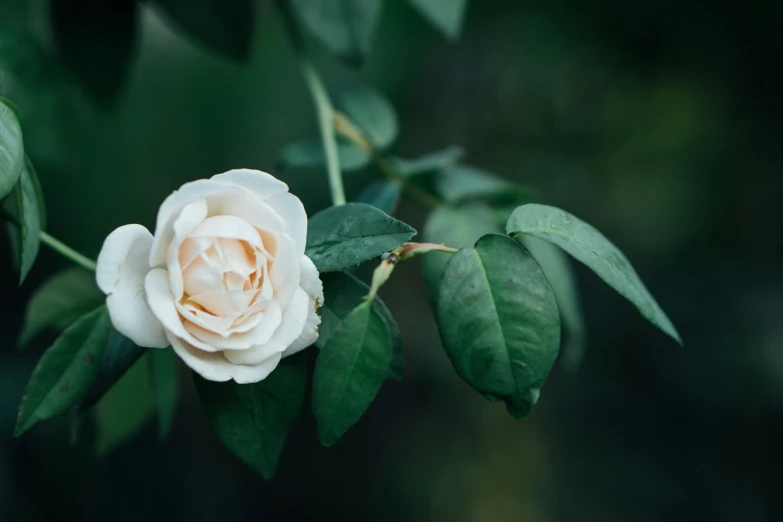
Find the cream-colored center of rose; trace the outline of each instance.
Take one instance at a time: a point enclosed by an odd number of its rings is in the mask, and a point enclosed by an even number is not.
[[[216,237],[202,237],[203,231],[208,230],[213,223],[211,220],[225,220],[226,216],[207,218],[180,246],[179,260],[182,267],[184,293],[181,304],[221,317],[235,316],[263,308],[263,303],[273,298],[273,290],[269,275],[269,270],[273,257],[265,246],[263,237],[256,229],[252,229],[253,233],[249,239],[240,239]],[[267,237],[267,243],[273,238]],[[251,229],[245,221],[246,228]],[[243,220],[233,217],[234,220]]]

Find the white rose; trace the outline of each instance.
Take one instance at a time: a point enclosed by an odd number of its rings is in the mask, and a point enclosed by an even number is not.
[[[307,233],[307,216],[300,200],[289,192],[286,184],[267,173],[245,169],[238,169],[186,184],[169,196],[160,207],[154,237],[145,227],[135,224],[120,227],[107,236],[97,261],[96,283],[108,297],[106,302],[112,322],[117,330],[141,347],[162,348],[170,345],[187,365],[208,380],[247,383],[262,381],[275,369],[281,358],[299,351],[315,342],[320,319],[315,310],[323,303],[323,290],[317,269],[304,253]]]

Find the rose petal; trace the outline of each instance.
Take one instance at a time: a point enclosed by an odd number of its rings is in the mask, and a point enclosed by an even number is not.
[[[287,347],[283,353],[284,358],[312,345],[318,339],[318,327],[322,321],[316,311],[318,307],[317,303],[311,299],[306,322],[303,330],[301,334],[292,344]]]
[[[259,250],[268,260],[273,261],[277,254],[277,245],[278,243],[277,234],[282,234],[285,232],[278,232],[274,233],[270,231],[258,229],[260,235],[264,244],[264,248]]]
[[[238,313],[244,313],[258,293],[258,290],[242,291],[222,291],[191,296],[187,299],[200,305],[207,311],[213,314],[226,317]]]
[[[230,361],[237,364],[257,364],[276,353],[281,353],[296,340],[302,333],[307,320],[308,309],[310,305],[310,300],[305,291],[297,287],[294,297],[287,309],[283,311],[282,322],[267,343],[253,346],[245,350],[226,353],[226,358]]]
[[[221,183],[216,181],[203,179],[184,184],[180,189],[168,196],[159,209],[157,217],[155,233],[150,255],[150,266],[157,267],[165,264],[167,250],[174,235],[173,224],[183,208],[190,203],[199,199],[206,199],[209,208],[212,201],[231,199],[233,197],[240,197],[243,193],[242,189],[232,184]]]
[[[255,312],[256,313],[245,314],[245,316],[238,318],[230,328],[225,331],[225,334],[231,335],[248,332],[259,324],[264,317],[263,313]]]
[[[236,197],[225,198],[216,213],[222,215],[229,215],[241,218],[260,231],[268,231],[274,234],[284,233],[287,229],[288,225],[281,216],[276,213],[274,209],[264,201],[256,197],[251,193],[248,192]]]
[[[270,305],[273,301],[279,305],[279,302],[271,299],[264,299],[262,295],[259,292],[259,296],[255,300],[248,308],[244,313],[246,317],[260,311],[264,311],[266,307]]]
[[[250,191],[262,201],[277,194],[288,192],[288,186],[283,182],[268,173],[261,171],[249,169],[234,169],[218,175],[212,176],[211,180],[240,187]]]
[[[256,270],[255,253],[251,247],[246,243],[240,241],[228,239],[218,239],[216,243],[223,255],[224,265],[224,271],[233,272],[244,277],[248,277]]]
[[[174,235],[168,249],[167,258],[171,290],[173,295],[176,300],[180,300],[184,292],[184,285],[182,271],[179,261],[180,253],[180,246],[193,231],[197,229],[207,216],[208,210],[206,199],[198,199],[184,207],[175,221],[173,227]]]
[[[271,300],[274,295],[274,291],[271,278],[269,275],[268,265],[266,263],[261,266],[260,272],[261,284],[259,288],[260,292],[260,298],[264,300]]]
[[[117,286],[130,278],[138,280],[143,280],[150,268],[146,262],[139,262],[138,250],[148,251],[151,244],[152,236],[146,228],[137,224],[129,224],[118,228],[111,232],[105,239],[97,260],[96,273],[96,281],[99,288],[106,294],[111,294]]]
[[[271,280],[268,276],[268,268],[269,260],[265,255],[260,252],[256,251],[255,256],[255,272],[249,277],[253,287],[254,288],[261,290],[261,299],[268,300],[273,297],[273,289],[271,285]]]
[[[223,277],[226,290],[231,291],[246,291],[253,290],[251,286],[248,278],[244,277],[234,271],[225,273]]]
[[[216,351],[216,349],[194,338],[183,326],[181,317],[176,309],[170,289],[168,272],[163,269],[153,269],[146,276],[144,286],[149,307],[153,314],[163,326],[168,334],[172,334],[184,340],[191,345],[201,350],[212,352]]]
[[[316,302],[319,308],[324,302],[323,285],[320,279],[318,270],[308,256],[302,256],[300,259],[300,286],[306,291],[310,298]]]
[[[186,324],[184,321],[190,321],[204,329],[218,333],[225,331],[231,328],[235,322],[242,314],[236,314],[226,317],[220,317],[203,311],[188,303],[184,304],[175,301],[174,303],[177,310],[184,320],[182,325]]]
[[[184,271],[191,263],[197,259],[212,246],[215,240],[211,238],[187,238],[180,246],[180,255],[179,260],[181,269]]]
[[[226,359],[223,353],[208,353],[194,348],[176,336],[168,332],[168,339],[176,353],[188,366],[207,380],[222,382],[227,381],[233,378],[238,384],[253,383],[258,382],[264,379],[275,369],[281,358],[281,354],[275,354],[254,366],[233,364]]]
[[[274,302],[264,311],[258,313],[260,320],[253,328],[243,333],[235,333],[231,335],[227,330],[226,335],[209,331],[189,322],[183,323],[186,330],[201,341],[221,350],[245,350],[255,345],[267,343],[281,324],[282,314],[280,307]]]
[[[223,284],[223,273],[220,266],[215,266],[218,264],[212,258],[217,256],[211,256],[205,255],[198,258],[189,265],[182,273],[182,277],[184,284],[184,291],[190,296],[222,292],[226,289]]]
[[[321,318],[317,313],[317,309],[324,303],[323,286],[316,268],[310,259],[303,255],[300,262],[300,286],[307,293],[310,298],[310,305],[308,312],[307,320],[301,335],[282,353],[284,357],[291,355],[313,344],[318,339],[318,326],[321,322]]]
[[[285,232],[295,241],[295,252],[297,256],[303,256],[305,251],[307,236],[307,226],[308,222],[306,213],[303,205],[299,198],[289,193],[284,193],[271,197],[265,201],[282,219],[285,224]]]
[[[295,245],[292,239],[285,234],[278,237],[278,250],[277,255],[268,272],[274,292],[274,299],[277,300],[282,308],[286,308],[290,302],[296,290],[299,286],[300,278],[299,256],[295,254]]]
[[[232,239],[244,241],[257,248],[263,248],[263,243],[257,230],[249,223],[244,219],[231,215],[219,215],[204,219],[198,227],[190,233],[190,237],[195,238],[211,238]]]
[[[105,240],[97,260],[96,281],[99,288],[108,296],[106,302],[112,323],[116,329],[139,346],[150,348],[164,348],[168,345],[163,328],[148,307],[144,289],[144,279],[149,270],[148,257],[152,242],[152,236],[146,228],[140,225],[132,224],[117,228]]]

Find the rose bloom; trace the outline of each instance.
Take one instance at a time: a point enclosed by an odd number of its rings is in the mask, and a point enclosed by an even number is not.
[[[287,185],[269,174],[249,169],[237,169],[202,180],[187,183],[168,197],[160,207],[154,236],[144,227],[135,223],[115,229],[106,239],[97,261],[96,277],[98,286],[107,296],[106,304],[114,327],[141,347],[164,348],[170,345],[187,365],[206,379],[214,381],[258,382],[267,377],[284,357],[299,351],[315,342],[320,319],[316,312],[323,301],[323,291],[318,272],[304,252],[307,232],[307,216],[300,200],[288,192]]]

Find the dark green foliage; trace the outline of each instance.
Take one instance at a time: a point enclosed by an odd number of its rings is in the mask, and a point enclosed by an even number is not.
[[[41,219],[41,212],[39,208],[39,202],[43,200],[40,194],[40,185],[36,180],[34,170],[28,168],[29,162],[25,162],[17,183],[13,191],[13,196],[14,213],[18,219],[21,233],[19,237],[20,243],[19,247],[20,261],[20,284],[23,282],[33,265],[37,256],[40,245]]]
[[[57,273],[48,279],[36,289],[27,305],[26,315],[19,341],[23,346],[47,329],[61,331],[77,320],[80,316],[97,307],[105,300],[105,296],[97,287],[94,274],[79,267],[69,267]]]
[[[110,2],[99,0],[52,0],[50,5],[52,29],[58,56],[95,102],[102,108],[108,108],[122,89],[129,71],[137,40],[139,6],[136,0],[117,0]]]
[[[330,446],[358,421],[372,402],[381,386],[389,374],[393,356],[392,336],[387,321],[373,309],[378,305],[371,301],[363,301],[348,314],[331,334],[319,353],[313,377],[313,411],[318,424],[319,439],[325,446]]]
[[[394,213],[399,203],[402,191],[402,187],[399,183],[384,180],[372,183],[363,189],[361,193],[356,198],[358,202],[369,204],[390,215]]]
[[[157,349],[148,350],[149,365],[154,391],[160,438],[165,439],[170,431],[179,398],[179,382],[178,359],[172,349],[167,348],[163,350]]]
[[[510,238],[500,235],[489,235],[481,238],[474,247],[461,249],[449,259],[442,277],[436,306],[437,320],[444,347],[459,376],[484,396],[504,401],[510,414],[520,421],[527,416],[538,398],[541,388],[557,357],[560,340],[560,319],[555,296],[542,270],[526,249]]]
[[[202,45],[227,57],[237,60],[246,60],[249,54],[257,3],[253,0],[201,0],[197,1],[185,0],[150,0],[160,6],[176,27]]]
[[[105,307],[100,307],[80,319],[65,331],[41,358],[32,375],[25,391],[19,410],[15,432],[16,437],[23,434],[37,423],[63,414],[83,399],[98,378],[102,358],[110,330],[109,318]]]
[[[382,11],[382,0],[290,0],[298,20],[304,26],[333,52],[350,64],[360,66],[370,49],[374,32]]]
[[[97,378],[87,394],[79,405],[79,409],[86,409],[92,406],[102,398],[107,392],[147,350],[136,345],[129,339],[112,328],[105,346],[100,362],[99,370]]]
[[[13,109],[0,100],[0,200],[8,195],[16,184],[22,172],[24,164],[24,149],[21,128],[17,115]]]
[[[468,0],[409,0],[409,2],[419,10],[426,19],[427,19],[450,40],[454,41],[459,38],[467,8]]]
[[[233,381],[223,382],[208,381],[194,374],[196,386],[204,413],[223,443],[239,458],[266,478],[272,478],[287,434],[298,418],[304,399],[307,380],[305,352],[282,360],[276,369],[263,381],[252,384],[238,384]]]
[[[535,204],[529,204],[518,207],[509,218],[506,229],[510,235],[520,235],[529,234],[546,240],[560,247],[594,271],[598,276],[637,307],[643,316],[679,343],[681,343],[679,335],[669,319],[646,288],[628,260],[614,245],[592,226],[564,211],[550,206]]]
[[[343,270],[377,257],[395,248],[415,235],[416,231],[406,224],[389,216],[373,206],[362,203],[349,203],[341,206],[327,208],[311,217],[309,222],[306,254],[310,257],[319,271],[324,272]]]
[[[320,348],[324,347],[333,334],[355,307],[362,303],[369,293],[370,287],[354,276],[345,272],[323,273],[321,277],[324,287],[324,292],[328,297],[323,307],[319,309],[322,321],[319,327],[319,335],[316,345]],[[393,354],[390,372],[390,377],[400,380],[403,375],[403,354],[402,337],[398,327],[391,313],[383,301],[376,295],[372,312],[385,322],[391,337]]]

